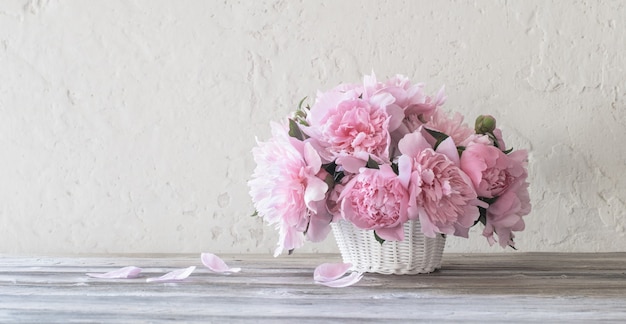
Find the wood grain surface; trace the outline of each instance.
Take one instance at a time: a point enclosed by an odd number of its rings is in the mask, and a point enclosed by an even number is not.
[[[191,322],[214,323],[302,323],[475,322],[573,322],[626,321],[626,253],[566,254],[540,253],[508,253],[504,254],[444,254],[443,268],[435,273],[405,276],[368,274],[356,285],[344,288],[331,288],[314,284],[313,269],[323,262],[340,262],[339,255],[294,255],[275,258],[263,255],[221,255],[230,266],[243,268],[242,272],[228,275],[212,273],[201,265],[199,255],[136,255],[69,257],[26,257],[4,256],[0,257],[0,323],[100,323],[105,322],[128,323]],[[135,279],[97,279],[86,276],[86,272],[105,272],[130,265],[143,268],[142,277]],[[146,278],[159,276],[169,271],[193,265],[199,267],[187,280],[175,283],[147,283]]]

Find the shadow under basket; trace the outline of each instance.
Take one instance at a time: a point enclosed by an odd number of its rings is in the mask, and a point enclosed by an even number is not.
[[[360,272],[368,272],[386,274],[409,274],[430,273],[440,268],[445,244],[445,236],[439,234],[434,238],[425,237],[421,230],[420,221],[412,220],[404,224],[404,241],[386,241],[381,245],[375,238],[373,230],[361,230],[349,222],[342,220],[331,224],[332,230],[344,262],[353,264],[352,270]]]

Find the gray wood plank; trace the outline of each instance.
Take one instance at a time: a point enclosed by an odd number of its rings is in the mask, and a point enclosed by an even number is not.
[[[243,268],[242,272],[229,275],[214,274],[202,267],[198,255],[137,255],[62,257],[0,256],[0,323],[66,322],[219,322],[228,323],[251,322],[291,323],[348,322],[453,322],[457,321],[496,322],[510,321],[517,322],[543,321],[562,322],[617,321],[626,320],[626,253],[574,254],[539,253],[509,253],[504,254],[445,254],[442,269],[432,274],[406,276],[367,274],[357,285],[339,289],[316,285],[311,274],[319,263],[341,261],[337,255],[297,255],[275,258],[263,255],[222,255],[229,265]],[[143,278],[122,280],[87,278],[86,272],[104,272],[128,265],[143,267]],[[195,264],[199,268],[183,283],[145,283],[146,278]]]

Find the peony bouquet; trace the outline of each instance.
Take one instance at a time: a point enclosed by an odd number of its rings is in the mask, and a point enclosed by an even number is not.
[[[441,108],[446,98],[442,87],[435,96],[425,95],[423,83],[414,84],[400,74],[381,83],[373,74],[364,78],[363,84],[342,84],[326,92],[318,92],[312,107],[304,104],[306,98],[301,101],[296,111],[281,123],[271,122],[272,137],[265,142],[259,142],[252,152],[257,165],[248,184],[257,215],[279,230],[279,240],[275,255],[301,247],[306,239],[314,242],[323,240],[330,231],[331,223],[344,220],[363,230],[373,230],[375,237],[382,244],[385,240],[400,241],[404,239],[403,224],[410,220],[419,220],[424,236],[451,235],[468,237],[469,228],[481,222],[484,228],[482,233],[491,245],[497,241],[503,247],[514,246],[514,231],[522,231],[525,225],[522,217],[530,212],[527,176],[527,151],[507,148],[492,116],[478,116],[474,129],[464,123],[460,113],[450,114]]]

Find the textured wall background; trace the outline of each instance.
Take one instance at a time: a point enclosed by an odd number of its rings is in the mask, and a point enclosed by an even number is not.
[[[470,122],[482,112],[496,116],[509,144],[530,150],[531,197],[535,209],[526,219],[528,229],[517,236],[520,251],[612,251],[625,249],[626,153],[626,118],[624,98],[626,94],[626,1],[221,1],[6,1],[0,3],[0,253],[217,252],[245,252],[272,253],[277,237],[273,229],[254,217],[246,183],[254,167],[250,152],[257,136],[264,141],[269,136],[269,121],[285,117],[301,98],[343,82],[356,82],[373,69],[381,79],[400,72],[426,84],[432,93],[445,83],[449,100],[443,108],[464,113]],[[470,239],[449,239],[447,251],[503,251],[476,235]],[[336,252],[332,238],[321,244],[309,244],[302,251]]]

